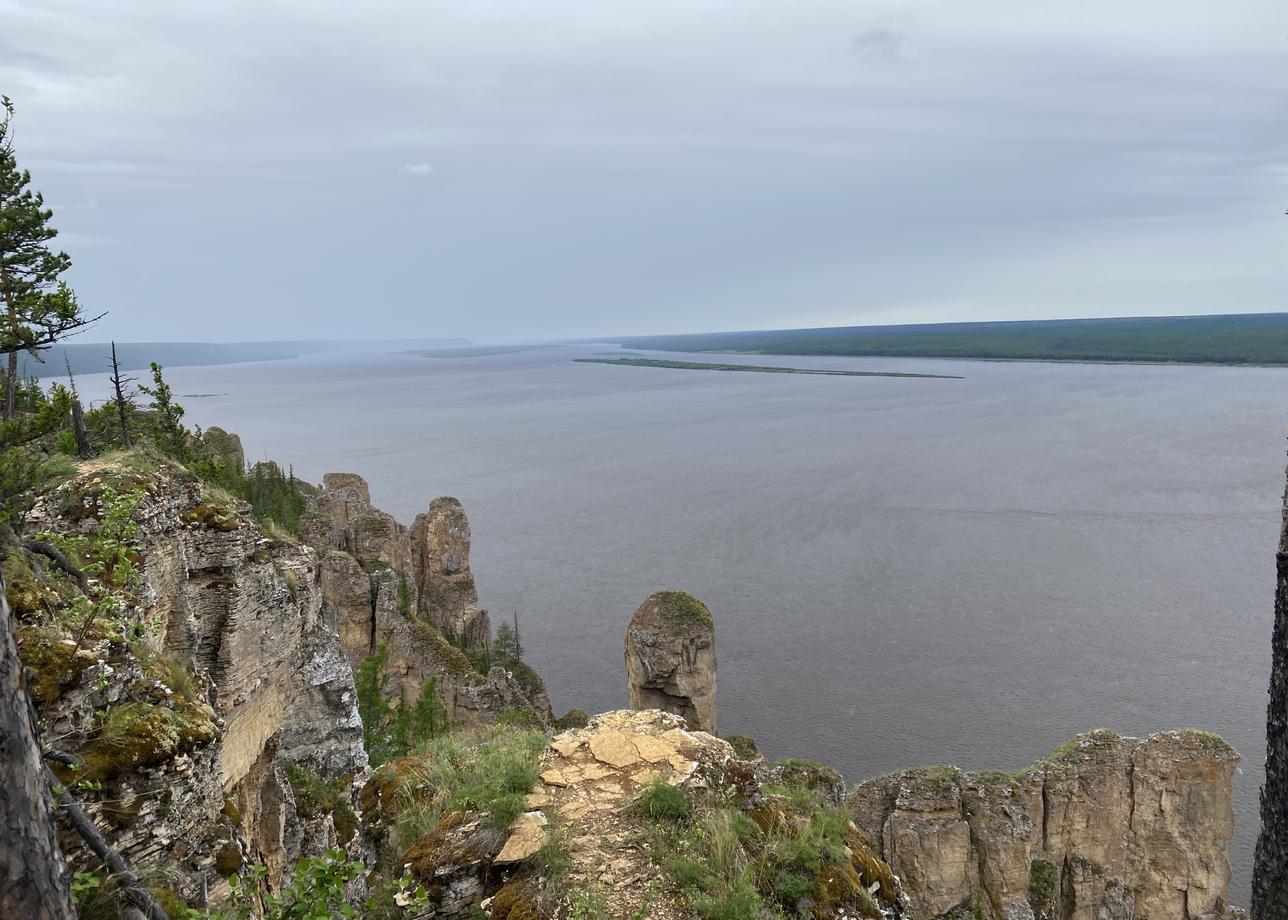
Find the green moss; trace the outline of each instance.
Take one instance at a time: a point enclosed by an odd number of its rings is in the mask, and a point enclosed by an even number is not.
[[[226,878],[238,873],[244,865],[244,861],[239,849],[233,842],[227,842],[220,847],[215,856],[215,867],[220,876]]]
[[[1058,877],[1057,867],[1052,862],[1045,859],[1038,858],[1031,861],[1029,875],[1028,900],[1035,913],[1041,913],[1053,903],[1057,889]]]
[[[329,814],[332,818],[340,841],[346,843],[352,839],[357,830],[358,822],[350,801],[348,786],[340,779],[327,782],[308,769],[293,763],[285,762],[282,767],[290,785],[295,799],[297,814],[305,818],[314,818]]]
[[[203,702],[192,700],[178,700],[173,708],[147,703],[129,702],[108,708],[100,719],[97,737],[81,753],[85,765],[81,774],[87,780],[102,780],[148,766],[157,766],[168,762],[179,754],[210,743],[218,737],[213,710]]]
[[[16,618],[20,620],[33,619],[62,604],[62,597],[45,583],[24,551],[15,550],[8,553],[0,566],[5,584],[7,601]]]
[[[731,745],[737,757],[744,760],[756,760],[761,754],[755,741],[751,736],[743,735],[728,735],[723,739]]]
[[[444,671],[463,683],[472,684],[482,683],[485,678],[474,670],[465,654],[445,639],[440,632],[431,625],[420,621],[414,621],[409,624],[412,635],[420,649],[427,654]]]
[[[228,504],[209,502],[203,502],[181,513],[180,518],[185,524],[221,532],[231,532],[241,527],[243,522],[235,509]]]
[[[22,627],[17,632],[18,656],[26,668],[30,669],[28,692],[37,703],[46,704],[55,702],[68,690],[77,685],[84,670],[97,663],[93,654],[85,649],[77,649],[75,642],[58,629],[51,627]]]
[[[656,591],[648,600],[663,617],[672,623],[713,628],[713,619],[707,607],[700,601],[687,591]]]
[[[773,766],[782,785],[791,789],[807,790],[827,798],[833,798],[844,793],[844,780],[838,771],[822,763],[804,759],[787,759],[776,762]]]

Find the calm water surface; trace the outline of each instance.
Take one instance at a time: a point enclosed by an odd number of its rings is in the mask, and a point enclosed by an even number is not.
[[[497,618],[518,610],[529,659],[545,677],[557,709],[601,710],[625,705],[622,636],[633,609],[655,588],[689,589],[709,605],[718,623],[720,732],[751,734],[769,756],[805,756],[832,763],[851,780],[917,764],[953,762],[967,768],[1018,768],[1081,730],[1104,725],[1129,734],[1196,726],[1225,735],[1246,757],[1236,788],[1240,824],[1232,850],[1236,902],[1246,905],[1262,767],[1276,540],[1288,409],[1288,370],[847,359],[720,357],[720,361],[963,374],[962,381],[741,374],[574,364],[570,358],[606,349],[566,347],[471,359],[378,358],[310,360],[167,370],[193,421],[239,431],[250,459],[275,457],[313,481],[329,470],[353,470],[368,478],[375,503],[407,522],[440,493],[461,497],[474,526],[473,566],[483,602]]]

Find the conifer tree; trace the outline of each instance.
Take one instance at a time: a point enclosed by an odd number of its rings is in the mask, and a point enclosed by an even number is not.
[[[44,206],[42,194],[30,190],[30,173],[18,169],[13,148],[13,105],[7,96],[0,98],[3,116],[0,120],[0,306],[5,311],[0,326],[0,351],[7,359],[2,417],[6,422],[14,416],[18,381],[18,355],[24,351],[40,362],[40,352],[102,317],[85,318],[74,294],[62,278],[72,262],[65,252],[53,250],[49,244],[58,233],[50,224],[53,212]]]
[[[171,389],[163,377],[163,367],[156,362],[151,362],[153,386],[139,386],[140,391],[153,398],[150,407],[155,414],[156,437],[158,446],[173,458],[182,461],[187,460],[188,450],[188,432],[182,422],[184,411],[183,407],[174,401]]]

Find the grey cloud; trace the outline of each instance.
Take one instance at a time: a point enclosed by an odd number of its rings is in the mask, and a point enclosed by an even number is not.
[[[996,0],[918,8],[895,2],[735,0],[575,5],[408,3],[187,5],[150,0],[27,0],[5,7],[5,44],[29,53],[0,56],[0,88],[18,104],[19,154],[50,201],[97,201],[98,208],[56,214],[66,239],[114,239],[114,250],[71,251],[81,300],[114,311],[103,332],[123,338],[295,337],[306,320],[328,335],[360,315],[384,332],[497,339],[799,324],[1282,308],[1286,268],[1272,249],[1288,178],[1280,166],[1288,135],[1275,4],[1254,0],[1082,4],[1067,10]],[[1197,263],[1223,281],[1178,282]],[[148,254],[148,266],[121,260],[120,250]]]

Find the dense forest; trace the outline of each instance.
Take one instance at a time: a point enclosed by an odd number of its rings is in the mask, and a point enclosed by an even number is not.
[[[655,336],[610,339],[624,346],[669,351],[848,356],[923,357],[1110,362],[1160,362],[1271,365],[1288,365],[1288,313],[1184,316],[840,327]]]

